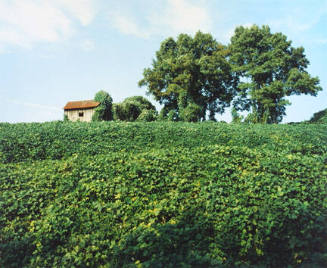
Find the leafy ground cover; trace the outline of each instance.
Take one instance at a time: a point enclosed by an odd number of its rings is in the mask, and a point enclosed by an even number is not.
[[[137,123],[118,122],[68,123],[59,121],[47,123],[28,123],[12,124],[4,123],[0,124],[0,162],[5,163],[49,159],[61,159],[77,154],[94,155],[125,151],[137,153],[146,151],[150,149],[185,148],[213,145],[240,146],[259,150],[264,149],[281,152],[298,153],[309,155],[326,153],[327,143],[326,135],[327,129],[327,124],[313,125],[309,124],[281,125],[250,125],[218,123],[209,122],[193,124],[178,122],[167,122]]]
[[[272,125],[244,125],[216,123],[168,123],[164,122],[142,123],[73,123],[54,122],[39,124],[0,124],[0,267],[255,267],[325,267],[327,262],[327,124]]]

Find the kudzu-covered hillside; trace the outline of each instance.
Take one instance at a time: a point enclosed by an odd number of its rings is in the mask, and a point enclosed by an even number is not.
[[[141,123],[98,122],[88,123],[50,122],[52,123],[0,124],[0,267],[327,267],[327,124],[264,125],[232,124],[207,122],[199,123],[177,123],[163,122]]]

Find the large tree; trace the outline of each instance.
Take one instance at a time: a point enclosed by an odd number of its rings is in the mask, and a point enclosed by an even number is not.
[[[209,34],[197,32],[194,37],[184,34],[180,34],[176,40],[169,38],[163,41],[150,68],[144,69],[143,78],[139,83],[139,86],[146,86],[148,94],[152,94],[159,103],[164,105],[164,117],[168,114],[175,114],[174,118],[186,121],[194,121],[205,120],[207,112],[209,112],[209,118],[213,120],[216,113],[223,113],[225,108],[229,106],[234,94],[234,78],[233,78],[230,65],[227,60],[228,51],[226,47],[220,44]]]
[[[259,27],[255,25],[249,28],[242,27],[237,27],[229,45],[231,55],[230,61],[236,74],[239,78],[238,94],[234,101],[234,107],[239,110],[246,110],[251,112],[248,117],[248,121],[266,123],[276,123],[281,122],[286,110],[286,105],[290,104],[286,97],[291,95],[308,94],[315,96],[321,89],[318,78],[310,76],[306,70],[308,66],[309,62],[304,53],[303,47],[296,48],[291,46],[292,41],[288,41],[286,36],[281,33],[271,33],[270,28],[266,26]]]
[[[112,103],[112,97],[106,91],[100,90],[102,91],[97,92],[94,98],[94,100],[100,103],[100,104],[97,108],[96,106],[95,112],[92,118],[93,121],[106,121],[113,120]]]

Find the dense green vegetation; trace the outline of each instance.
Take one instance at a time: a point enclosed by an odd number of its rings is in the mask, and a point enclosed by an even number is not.
[[[313,115],[309,122],[314,123],[322,123],[327,124],[327,109],[325,109],[323,110],[318,112]]]
[[[170,37],[162,42],[150,67],[144,69],[143,77],[139,82],[139,86],[145,86],[149,94],[153,95],[156,100],[165,107],[161,112],[162,117],[178,121],[203,121],[207,119],[214,120],[216,114],[223,113],[226,107],[232,105],[234,114],[238,111],[247,111],[248,115],[244,121],[255,123],[280,123],[285,115],[286,106],[291,104],[287,97],[293,95],[308,94],[314,96],[323,89],[319,86],[319,78],[311,76],[307,71],[309,61],[305,55],[303,47],[294,47],[283,33],[272,33],[269,26],[261,26],[254,25],[250,27],[237,27],[228,45],[224,45],[215,40],[211,34],[206,34],[199,31],[193,37],[186,34],[181,34],[175,39]]]
[[[308,94],[315,97],[322,89],[319,78],[311,76],[308,72],[309,61],[305,55],[303,47],[293,47],[291,42],[283,33],[272,33],[268,25],[261,26],[253,25],[249,27],[237,26],[228,46],[220,43],[209,33],[203,33],[199,31],[193,37],[187,34],[181,34],[175,39],[171,37],[164,40],[157,51],[150,67],[143,70],[143,77],[137,85],[147,88],[147,94],[150,94],[163,106],[158,116],[155,106],[148,100],[141,96],[134,96],[126,98],[122,103],[113,103],[109,93],[100,90],[93,99],[101,103],[95,110],[93,121],[108,121],[115,120],[132,122],[137,121],[145,122],[156,121],[172,121],[195,122],[210,120],[216,121],[216,114],[223,114],[226,108],[232,106],[232,117],[234,123],[281,123],[286,113],[286,106],[291,104],[288,97],[292,95]],[[246,118],[238,113],[247,111]]]
[[[270,28],[266,26],[259,27],[255,25],[248,28],[241,26],[236,28],[234,34],[231,38],[230,49],[230,62],[239,79],[239,83],[237,89],[237,96],[234,102],[234,107],[238,110],[246,110],[251,112],[245,120],[256,123],[280,123],[286,114],[286,106],[291,104],[287,97],[293,95],[308,94],[314,96],[323,89],[319,85],[319,77],[311,77],[307,70],[310,61],[305,56],[303,47],[294,47],[284,34],[280,33],[271,33]]]
[[[155,121],[157,117],[157,113],[155,107],[151,102],[145,98],[141,96],[134,96],[126,98],[122,103],[115,103],[113,107],[114,120],[129,121],[129,122],[136,121],[143,121],[147,122],[151,121]]]
[[[160,48],[156,53],[151,68],[144,69],[143,75],[143,79],[139,81],[139,86],[147,86],[147,92],[153,95],[155,99],[164,105],[163,115],[167,117],[169,112],[174,112],[176,115],[176,120],[185,121],[196,121],[205,120],[207,112],[211,121],[217,112],[222,114],[229,105],[235,93],[236,80],[232,73],[232,69],[226,57],[228,53],[226,46],[219,43],[209,34],[197,32],[194,37],[186,34],[180,34],[175,41],[171,36],[161,43]]]
[[[153,122],[149,123],[103,122],[81,123],[53,122],[49,123],[13,124],[0,123],[0,267],[246,267],[326,267],[327,260],[327,124],[260,125],[231,124],[207,122],[194,124],[186,123]]]
[[[92,121],[109,121],[113,119],[112,98],[106,91],[100,90],[102,91],[98,91],[95,95],[94,100],[100,103],[100,105],[99,106],[95,108],[95,113],[93,114]]]

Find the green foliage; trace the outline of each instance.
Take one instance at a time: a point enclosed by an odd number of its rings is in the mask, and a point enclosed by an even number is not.
[[[268,26],[259,27],[255,25],[249,28],[241,26],[236,28],[229,47],[230,51],[230,62],[233,66],[233,70],[239,79],[238,94],[234,101],[234,106],[239,110],[247,110],[252,112],[248,119],[253,122],[266,123],[280,123],[285,113],[286,106],[291,103],[285,98],[291,95],[308,94],[316,96],[318,91],[322,90],[317,77],[311,77],[306,70],[309,64],[302,47],[296,48],[292,47],[286,36],[281,33],[271,33]]]
[[[175,110],[170,110],[167,115],[167,121],[173,122],[175,121],[179,121],[179,116],[177,111]]]
[[[137,102],[129,101],[128,102],[118,103],[114,105],[114,118],[115,120],[128,121],[135,121],[138,117],[142,111],[140,108],[139,104]]]
[[[314,123],[327,123],[327,109],[325,109],[323,110],[318,112],[313,115],[309,122]]]
[[[180,34],[177,39],[169,38],[162,42],[156,54],[151,67],[144,69],[143,78],[139,82],[139,86],[147,86],[147,93],[152,94],[159,103],[165,105],[159,116],[159,120],[196,122],[208,119],[214,121],[216,113],[223,113],[226,107],[233,103],[235,117],[233,122],[264,123],[280,123],[285,115],[286,106],[291,104],[287,97],[293,95],[308,94],[315,96],[322,89],[319,85],[319,78],[310,76],[307,71],[309,62],[305,55],[302,47],[296,48],[291,46],[292,42],[288,40],[286,36],[281,33],[271,33],[270,28],[266,26],[259,27],[255,25],[249,28],[241,26],[236,28],[230,43],[227,47],[219,43],[209,34],[198,32],[192,37],[186,34]],[[237,116],[237,111],[248,111],[248,117],[242,118]]]
[[[183,110],[181,114],[182,121],[189,122],[197,122],[201,120],[202,108],[198,105],[193,103],[189,103]]]
[[[144,109],[137,118],[137,121],[141,121],[146,122],[156,121],[157,119],[157,112],[153,110],[148,110]]]
[[[112,98],[111,97],[107,92],[103,91],[98,91],[100,92],[97,92],[94,98],[95,101],[100,102],[100,104],[99,106],[95,108],[95,112],[92,118],[92,121],[108,121],[113,120],[112,102]]]
[[[236,107],[233,107],[231,112],[232,118],[232,123],[241,123],[243,120],[243,116],[241,115],[239,115],[238,111],[234,108]]]
[[[168,114],[169,112],[168,108],[164,106],[164,108],[163,106],[159,113],[158,120],[161,121],[166,121],[167,119]]]
[[[138,103],[141,110],[154,110],[155,112],[155,106],[147,99],[142,96],[133,96],[125,99],[124,102],[134,102]]]
[[[201,120],[203,114],[203,110],[200,106],[196,104],[187,96],[186,92],[183,92],[179,94],[178,103],[178,112],[176,116],[180,121],[191,122],[197,122]]]
[[[139,267],[252,267],[327,267],[327,124],[259,125],[225,124],[212,122],[197,124],[174,122],[132,123],[120,122],[65,123],[60,121],[51,123],[13,124],[0,124],[0,267]]]
[[[168,120],[184,120],[181,110],[189,105],[186,121],[199,121],[198,117],[204,121],[206,118],[206,112],[209,111],[211,120],[216,113],[223,113],[225,108],[228,107],[234,95],[234,84],[235,80],[232,74],[230,65],[227,60],[228,52],[225,46],[220,44],[209,34],[205,34],[201,32],[197,32],[194,37],[184,34],[180,34],[176,40],[169,38],[162,42],[160,48],[157,52],[151,68],[145,68],[143,75],[143,79],[139,82],[139,86],[146,86],[148,93],[152,94],[158,102],[164,105],[166,112],[166,116],[172,110],[175,115]],[[181,95],[184,100],[182,107],[180,104]],[[195,109],[200,115],[194,115]],[[197,104],[201,109],[195,108]]]
[[[167,147],[181,147],[190,148],[209,145],[222,145],[245,146],[250,148],[267,149],[279,152],[284,151],[292,153],[311,154],[321,154],[326,153],[327,141],[326,137],[327,129],[326,124],[303,124],[274,126],[260,125],[232,125],[219,123],[211,124],[190,124],[179,122],[159,122],[155,124],[115,122],[92,122],[88,124],[81,122],[74,123],[58,121],[59,122],[39,123],[0,124],[0,163],[7,163],[46,159],[60,159],[69,157],[75,154],[85,154],[89,155],[104,154],[125,150],[137,153],[143,151],[145,146],[148,148],[159,149]]]
[[[122,103],[118,103],[114,105],[114,119],[117,120],[126,121],[130,121],[130,122],[138,120],[139,121],[154,121],[156,118],[156,110],[154,106],[150,101],[145,98],[141,96],[132,96],[134,97],[129,97],[125,99]],[[139,116],[141,116],[140,120]]]

